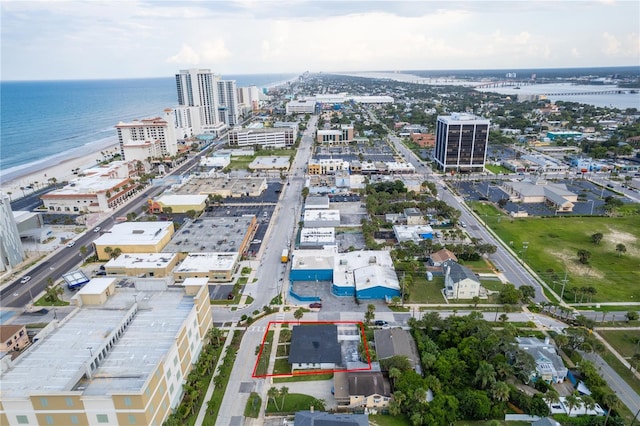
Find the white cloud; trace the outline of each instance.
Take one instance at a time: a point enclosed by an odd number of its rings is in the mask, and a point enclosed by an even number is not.
[[[204,42],[197,50],[187,44],[183,44],[180,50],[177,54],[166,59],[167,62],[185,65],[199,65],[221,61],[228,59],[232,55],[226,47],[224,41],[219,39],[211,42]]]

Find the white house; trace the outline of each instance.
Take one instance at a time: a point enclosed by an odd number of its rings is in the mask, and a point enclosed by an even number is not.
[[[476,275],[469,269],[451,260],[443,262],[442,266],[445,277],[445,284],[444,293],[445,297],[452,299],[470,299],[479,296],[480,288],[480,282]]]

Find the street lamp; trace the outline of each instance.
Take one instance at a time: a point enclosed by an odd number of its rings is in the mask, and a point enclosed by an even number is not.
[[[594,207],[594,200],[589,200],[587,201],[591,203],[591,206],[590,215],[593,215]]]
[[[523,241],[523,245],[522,258],[523,262],[524,262],[527,248],[529,243],[525,241],[524,243]]]

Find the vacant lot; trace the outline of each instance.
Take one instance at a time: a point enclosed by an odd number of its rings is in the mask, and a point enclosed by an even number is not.
[[[639,296],[637,284],[640,280],[640,216],[616,217],[590,217],[510,218],[501,213],[494,206],[483,203],[473,203],[473,207],[487,224],[547,282],[558,290],[565,273],[568,280],[564,298],[569,302],[590,300],[594,302],[613,301],[638,301]],[[587,264],[580,263],[577,254],[579,250],[587,250],[591,255]],[[591,236],[596,233],[600,233],[604,236],[598,244],[593,243]],[[593,287],[597,293],[591,294],[579,290],[574,293],[573,289],[579,289]],[[623,244],[626,251],[619,253],[616,249],[618,244]]]
[[[612,345],[616,351],[628,360],[630,358],[636,353],[640,352],[640,330],[598,330],[599,334],[606,339],[608,343]]]

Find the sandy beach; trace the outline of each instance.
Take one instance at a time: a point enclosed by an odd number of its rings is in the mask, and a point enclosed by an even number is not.
[[[118,144],[113,144],[96,152],[92,152],[51,165],[44,164],[36,165],[25,168],[24,173],[5,181],[3,176],[0,182],[0,191],[10,195],[12,200],[23,197],[23,194],[27,195],[33,191],[25,187],[30,186],[36,189],[49,183],[49,179],[54,177],[58,182],[69,181],[77,177],[73,172],[74,169],[84,170],[97,164],[96,160],[102,158],[101,152],[112,151],[117,148]]]

